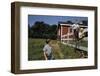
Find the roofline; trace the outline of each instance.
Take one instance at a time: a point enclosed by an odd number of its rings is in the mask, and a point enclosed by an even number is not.
[[[70,28],[71,24],[62,24],[64,23],[58,25],[63,26],[69,26]],[[79,24],[80,27],[86,27],[87,29],[88,26],[81,25]]]

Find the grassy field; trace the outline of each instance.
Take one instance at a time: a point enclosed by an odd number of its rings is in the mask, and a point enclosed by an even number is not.
[[[81,58],[80,53],[81,52],[76,52],[75,53],[74,48],[67,46],[63,44],[59,41],[55,40],[51,40],[52,47],[53,49],[53,53],[54,59],[70,59]],[[45,44],[45,39],[29,39],[28,42],[28,60],[44,60],[43,52],[43,48]]]
[[[28,42],[28,60],[43,60],[44,58],[43,54],[43,50],[42,50],[44,46],[45,42],[45,40],[43,39],[29,39]]]
[[[89,47],[88,46],[88,41],[82,40],[78,42],[77,42],[79,46]],[[71,41],[68,43],[72,44],[75,44],[75,41]]]

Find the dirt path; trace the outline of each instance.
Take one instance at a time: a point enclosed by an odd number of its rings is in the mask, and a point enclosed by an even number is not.
[[[53,49],[53,53],[55,58],[58,58],[63,59],[64,57],[64,56],[61,51],[61,48],[59,46],[57,41],[52,41],[51,45]]]

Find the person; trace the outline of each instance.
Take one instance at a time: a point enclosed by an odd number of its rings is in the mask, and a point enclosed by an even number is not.
[[[80,39],[84,39],[83,38],[88,36],[88,30],[89,29],[85,28],[86,29],[80,28],[79,37]]]
[[[83,32],[84,32],[84,36],[87,37],[88,37],[88,28],[85,28]]]
[[[43,49],[45,60],[52,60],[52,46],[51,48],[50,41],[52,40],[48,39],[47,38],[46,43]]]
[[[83,33],[84,29],[82,28],[80,28],[79,33],[79,38],[81,39],[82,38],[84,34]]]
[[[75,52],[77,52],[78,45],[79,35],[79,28],[80,28],[78,24],[76,23],[72,25],[73,35],[74,36],[73,39],[75,42]]]
[[[72,27],[74,35],[75,40],[78,40],[79,38],[79,25],[77,24],[73,24]]]

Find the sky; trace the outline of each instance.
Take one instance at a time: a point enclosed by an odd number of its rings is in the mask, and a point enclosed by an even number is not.
[[[71,21],[75,23],[76,19],[78,23],[79,21],[80,23],[83,19],[84,20],[88,21],[88,17],[83,17],[69,16],[53,16],[47,15],[49,16],[45,15],[28,15],[28,23],[31,27],[36,21],[42,21],[46,23],[51,25],[56,24],[57,25],[59,21],[62,22],[66,22],[70,20]]]

